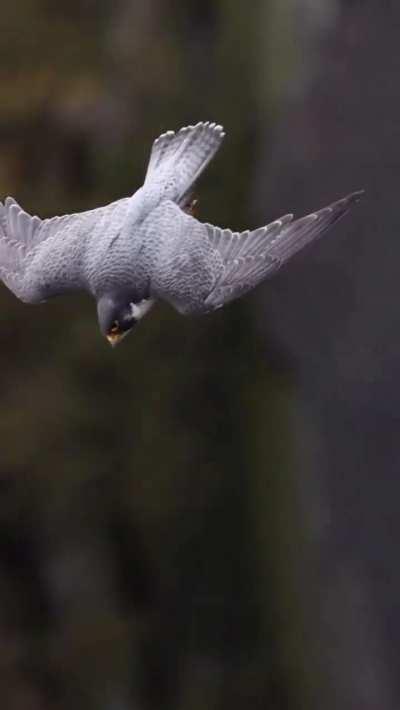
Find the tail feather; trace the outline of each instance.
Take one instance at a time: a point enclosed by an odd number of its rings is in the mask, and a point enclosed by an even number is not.
[[[170,131],[162,135],[154,142],[145,179],[145,187],[157,186],[158,189],[163,189],[165,197],[181,204],[197,179],[218,150],[224,136],[223,127],[214,123],[201,122],[196,125],[184,127],[177,133]]]

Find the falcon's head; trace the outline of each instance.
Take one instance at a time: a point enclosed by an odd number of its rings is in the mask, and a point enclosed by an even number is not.
[[[124,338],[149,310],[153,304],[153,299],[147,299],[136,303],[125,300],[117,299],[111,296],[104,296],[97,302],[98,317],[100,329],[102,333],[107,339],[113,348]]]

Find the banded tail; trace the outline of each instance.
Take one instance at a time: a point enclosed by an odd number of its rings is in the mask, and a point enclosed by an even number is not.
[[[170,199],[182,206],[187,196],[195,182],[216,153],[225,135],[222,126],[214,123],[201,122],[196,125],[184,127],[177,132],[169,131],[156,139],[153,145],[145,180],[145,188],[154,188],[162,190],[166,199]]]

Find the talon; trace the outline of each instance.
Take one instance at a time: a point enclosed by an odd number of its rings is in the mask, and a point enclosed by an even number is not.
[[[198,199],[193,199],[184,209],[184,211],[188,214],[192,216],[194,216],[198,214],[198,206],[199,202]]]

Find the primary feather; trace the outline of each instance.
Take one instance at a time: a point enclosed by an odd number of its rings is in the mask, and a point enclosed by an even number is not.
[[[211,240],[223,258],[223,265],[213,290],[206,300],[208,306],[218,307],[251,289],[276,271],[296,253],[325,232],[331,226],[348,212],[351,205],[359,200],[363,193],[358,191],[328,206],[295,221],[290,213],[266,226],[251,232],[247,231],[240,234],[205,225]]]

